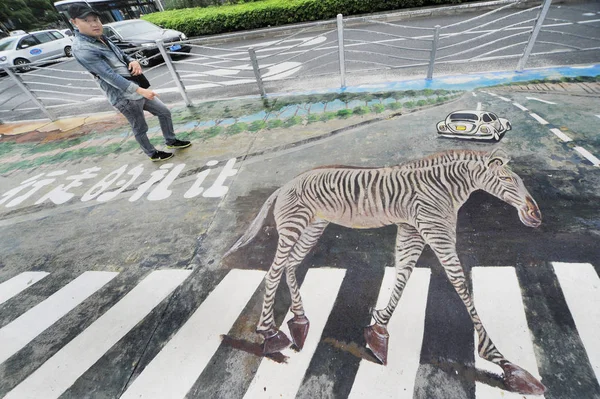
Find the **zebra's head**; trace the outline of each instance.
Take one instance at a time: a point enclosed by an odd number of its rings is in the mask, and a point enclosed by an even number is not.
[[[481,188],[486,191],[513,206],[518,210],[519,217],[522,223],[530,227],[537,227],[541,224],[542,220],[540,209],[524,185],[522,179],[507,166],[510,159],[507,154],[500,150],[496,150],[484,156],[484,166],[485,170],[481,177]]]

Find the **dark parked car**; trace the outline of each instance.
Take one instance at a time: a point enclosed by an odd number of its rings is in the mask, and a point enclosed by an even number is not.
[[[192,50],[190,46],[181,42],[187,39],[185,34],[175,30],[165,29],[144,20],[125,20],[104,25],[104,34],[119,47],[130,54],[139,61],[142,66],[147,66],[162,60],[161,55],[151,58],[149,58],[159,53],[155,40],[163,40],[168,51],[180,53],[188,53]],[[141,48],[133,53],[127,51],[134,48]]]

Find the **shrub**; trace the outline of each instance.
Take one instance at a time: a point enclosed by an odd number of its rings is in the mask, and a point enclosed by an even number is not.
[[[280,120],[278,119],[275,119],[268,121],[267,126],[269,129],[273,129],[281,127],[283,124],[284,123]]]
[[[248,125],[247,123],[239,122],[241,123],[236,123],[230,126],[226,129],[226,133],[231,135],[238,134],[248,129]]]
[[[288,118],[283,124],[284,127],[289,127],[302,123],[302,117],[298,116],[295,116]]]
[[[427,105],[427,101],[425,100],[418,100],[416,104],[416,105],[421,107]]]
[[[257,121],[252,122],[249,127],[249,131],[254,132],[256,132],[263,129],[267,126],[267,123],[265,121],[261,120],[257,120]]]
[[[328,121],[336,117],[336,113],[334,112],[323,112],[325,113],[321,114],[320,119],[322,121]]]
[[[339,117],[344,119],[349,117],[352,115],[353,111],[348,109],[343,109],[338,111],[337,111],[336,115]]]
[[[247,30],[287,24],[335,18],[337,14],[350,15],[370,13],[405,8],[417,7],[447,3],[443,0],[298,0],[265,0],[238,4],[200,8],[191,8],[172,10],[144,15],[144,19],[167,28],[179,30],[190,36],[208,35],[243,30]],[[181,0],[184,7],[187,1]]]
[[[402,108],[402,103],[398,102],[394,102],[386,105],[386,109],[387,108],[391,110],[397,110]]]
[[[369,113],[370,109],[366,106],[357,106],[359,107],[355,107],[352,112],[356,115],[363,115]]]
[[[376,113],[381,113],[385,110],[385,106],[381,104],[375,104],[371,106],[372,111]]]
[[[221,126],[214,126],[205,130],[205,135],[206,133],[207,137],[212,137],[216,136],[220,134],[224,131],[224,128]]]
[[[314,123],[320,120],[320,116],[316,114],[311,114],[309,115],[308,116],[308,123]]]

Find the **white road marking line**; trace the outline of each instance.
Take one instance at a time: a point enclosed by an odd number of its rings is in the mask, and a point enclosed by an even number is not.
[[[568,142],[572,141],[572,139],[557,128],[553,128],[549,130],[554,133],[557,136],[564,142]]]
[[[478,97],[477,96],[475,92],[472,92],[472,96],[474,97]]]
[[[32,285],[39,281],[48,275],[50,273],[44,272],[24,272],[0,284],[0,304],[4,303],[11,298],[15,296],[27,288]]]
[[[6,360],[28,344],[37,336],[114,278],[118,273],[113,272],[87,271],[49,297],[7,325],[0,329],[0,364]]]
[[[223,279],[176,334],[133,382],[120,399],[133,398],[184,398],[211,359],[221,343],[220,335],[227,333],[263,279],[266,273],[262,271],[244,270],[234,269]]]
[[[548,122],[535,113],[532,113],[531,111],[530,115],[540,123],[544,125],[549,124],[549,122]]]
[[[498,95],[494,93],[490,92],[486,93],[492,96],[497,97],[498,97]]]
[[[412,399],[416,377],[420,363],[421,350],[424,332],[425,316],[431,269],[415,268],[405,288],[400,301],[388,325],[388,331],[390,335],[388,353],[388,362],[385,366],[362,359],[349,396],[350,399],[377,397],[382,398],[401,398]],[[387,266],[377,302],[376,309],[382,309],[387,305],[395,283],[395,269]]]
[[[508,98],[500,96],[497,97],[504,101],[509,102],[513,101],[512,100]]]
[[[600,341],[598,338],[598,332],[600,329],[600,308],[598,305],[600,302],[600,278],[590,263],[570,263],[552,262],[553,266],[570,311],[574,319],[577,330],[585,348],[589,359],[598,381],[600,381]]]
[[[42,398],[46,399],[57,398],[64,392],[108,350],[133,328],[180,284],[192,272],[188,270],[162,270],[153,272],[128,293],[125,297],[59,351],[6,395],[5,399],[20,398]]]
[[[555,105],[556,103],[548,101],[533,97],[526,97],[526,99],[532,100],[548,104]]]
[[[521,291],[514,267],[474,267],[472,271],[474,304],[486,330],[498,349],[504,354],[507,359],[531,373],[535,377],[540,379],[538,368],[534,352],[532,340],[527,322]],[[503,390],[477,381],[476,386],[476,398],[508,398],[521,399],[523,395]],[[497,374],[501,374],[501,369],[492,363],[482,359],[477,353],[477,335],[475,332],[475,364],[477,368],[490,371]]]
[[[595,166],[600,166],[600,160],[585,149],[581,147],[578,146],[573,148],[588,160]]]
[[[600,118],[600,115],[596,115],[596,117]]]
[[[336,269],[322,268],[320,269],[309,269],[300,290],[306,314],[310,322],[310,329],[303,348],[300,352],[295,352],[289,348],[281,352],[288,357],[286,363],[279,364],[267,358],[263,359],[251,384],[244,396],[245,399],[264,398],[291,398],[295,397],[304,377],[307,368],[316,349],[342,283],[345,273],[344,269]],[[294,315],[289,311],[280,330],[290,337],[287,320]]]
[[[513,101],[513,105],[515,105],[515,106],[523,111],[528,111],[528,109],[522,105],[518,103],[514,102]]]
[[[482,109],[482,104],[481,102],[477,102],[477,105],[476,110],[478,110],[478,111]]]

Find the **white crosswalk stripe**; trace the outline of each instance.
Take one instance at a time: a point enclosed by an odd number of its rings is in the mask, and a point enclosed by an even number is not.
[[[492,340],[507,359],[525,369],[540,381],[539,372],[527,323],[526,316],[519,285],[514,267],[474,267],[472,273],[474,302],[481,320]],[[521,399],[523,395],[516,393],[504,391],[477,381],[476,386],[477,397],[486,398],[494,398]],[[475,364],[477,368],[495,373],[501,373],[500,368],[478,357],[476,345],[475,350]]]
[[[18,398],[43,398],[47,399],[59,397],[80,376],[90,367],[108,350],[167,296],[189,275],[190,271],[180,270],[163,270],[153,272],[139,284],[120,301],[83,332],[70,342],[20,384],[6,395],[5,399]]]
[[[92,271],[87,271],[54,294],[4,327],[0,331],[0,363],[5,361],[41,333],[91,295],[115,277],[119,273]]]
[[[600,279],[598,275],[591,264],[587,263],[580,264],[553,262],[553,267],[558,278],[567,303],[575,321],[576,326],[584,345],[598,381],[600,381],[600,339],[598,339],[598,331],[600,331]]]
[[[302,350],[296,354],[289,348],[281,352],[285,355],[290,357],[286,363],[279,364],[267,358],[263,359],[255,377],[250,386],[244,398],[248,399],[257,398],[284,398],[295,397],[297,391],[300,386],[307,367],[317,346],[345,274],[345,270],[339,269],[313,269],[309,270],[300,289],[306,314],[310,316],[310,329]],[[280,328],[287,336],[291,337],[285,321]],[[292,318],[293,314],[289,312],[285,320]],[[327,289],[323,286],[327,283]]]
[[[9,280],[0,284],[0,304],[4,303],[24,290],[42,279],[50,273],[44,272],[24,272]]]
[[[425,313],[430,275],[430,269],[414,269],[406,286],[400,301],[388,325],[388,330],[390,337],[387,366],[384,366],[362,359],[350,395],[350,399],[369,398],[373,397],[373,387],[377,386],[377,398],[413,398],[413,389],[419,365],[422,342],[423,338]],[[389,301],[395,282],[395,268],[387,267],[385,272],[376,307],[380,309],[385,307]]]
[[[185,398],[201,375],[215,365],[211,361],[221,345],[221,334],[227,334],[240,318],[254,317],[242,313],[245,308],[259,299],[265,271],[233,269],[218,282],[214,282],[209,294],[162,346],[129,385],[120,398]],[[119,347],[119,341],[142,321],[190,275],[190,270],[163,270],[150,273],[95,321],[55,353],[44,363],[15,386],[4,398],[57,398],[67,391],[108,351]],[[431,273],[429,269],[417,268],[413,273],[387,329],[390,333],[388,363],[385,367],[363,358],[357,366],[349,394],[349,398],[413,398],[417,373],[420,366]],[[296,397],[322,340],[322,336],[346,277],[346,270],[333,268],[310,268],[300,287],[306,313],[311,323],[303,351],[283,350],[287,362],[279,363],[264,357],[243,388],[243,398]],[[490,336],[506,357],[539,378],[540,352],[534,351],[533,336],[527,320],[528,310],[524,305],[522,290],[515,267],[479,266],[472,268],[472,284],[475,305]],[[86,272],[0,329],[0,365],[23,348],[35,344],[34,338],[50,326],[60,325],[62,317],[95,293],[101,296],[103,287],[119,273]],[[600,382],[600,346],[596,337],[600,324],[600,312],[595,304],[600,303],[600,278],[590,263],[577,264],[553,262],[553,268],[596,377]],[[23,273],[0,285],[0,294],[13,298],[18,294],[26,295],[28,287],[49,274],[41,272]],[[480,382],[475,382],[475,398],[519,398],[523,396]],[[385,308],[394,285],[396,271],[388,266],[385,271],[375,308]],[[502,370],[475,354],[475,368],[499,375]],[[280,329],[290,337],[286,321],[293,316],[289,311]]]
[[[208,363],[220,344],[220,334],[226,333],[264,277],[265,273],[261,271],[252,271],[232,270],[215,289],[165,347],[138,377],[121,398],[183,398]]]

